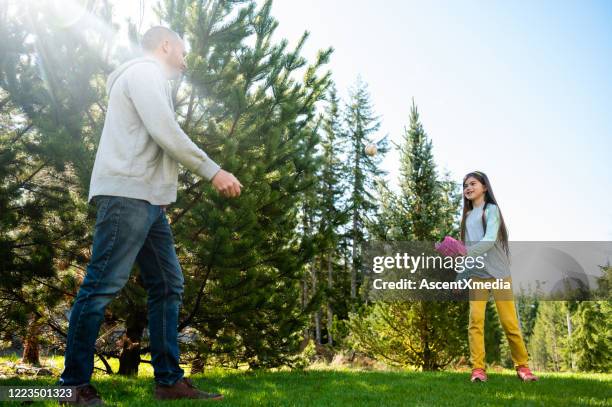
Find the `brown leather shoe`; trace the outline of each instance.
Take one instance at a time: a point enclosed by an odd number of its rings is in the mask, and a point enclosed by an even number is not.
[[[103,401],[98,394],[96,389],[90,384],[86,384],[84,385],[80,385],[75,388],[76,397],[75,401],[62,401],[58,404],[63,405],[69,405],[92,406],[100,406],[104,405]]]
[[[155,390],[155,398],[159,400],[180,399],[202,399],[219,400],[223,399],[223,395],[216,393],[207,393],[196,388],[190,378],[182,378],[176,382],[173,386],[163,386],[156,383]]]

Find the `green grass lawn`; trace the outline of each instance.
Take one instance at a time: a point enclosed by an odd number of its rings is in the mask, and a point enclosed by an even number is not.
[[[469,406],[483,405],[504,406],[610,406],[612,402],[612,374],[586,374],[548,373],[540,374],[541,380],[535,383],[521,383],[511,371],[491,372],[488,383],[469,383],[467,372],[435,372],[373,371],[310,369],[303,371],[265,371],[249,372],[217,369],[192,377],[197,386],[204,390],[222,392],[226,398],[222,401],[194,401],[156,402],[152,396],[153,386],[152,372],[147,364],[138,377],[128,378],[96,374],[92,381],[106,402],[114,405],[137,406],[161,405],[174,406],[204,403],[226,406],[278,405],[285,406]],[[0,385],[55,385],[56,376],[36,379],[14,378],[0,380]],[[58,405],[52,402],[40,402],[33,405]]]

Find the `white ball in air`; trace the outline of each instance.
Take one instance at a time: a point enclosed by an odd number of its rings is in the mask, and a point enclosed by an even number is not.
[[[370,144],[365,147],[365,153],[370,156],[372,156],[376,155],[377,151],[377,146],[374,144]]]

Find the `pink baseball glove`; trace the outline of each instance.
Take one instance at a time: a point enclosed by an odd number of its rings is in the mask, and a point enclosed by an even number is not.
[[[453,256],[451,257],[460,256],[464,256],[468,253],[463,243],[447,235],[443,240],[443,241],[435,244],[435,249],[440,253],[445,256]]]

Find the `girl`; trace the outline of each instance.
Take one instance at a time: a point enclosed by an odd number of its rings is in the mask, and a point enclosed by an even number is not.
[[[474,281],[494,281],[501,279],[511,283],[509,260],[508,233],[500,210],[495,199],[488,177],[483,172],[475,171],[467,174],[463,180],[463,213],[461,223],[461,239],[466,245],[467,255],[472,257],[483,256],[485,269],[471,269],[470,278]],[[510,347],[512,359],[519,378],[523,381],[534,381],[538,379],[528,368],[528,354],[521,334],[511,287],[510,289],[494,289],[493,294],[499,317]],[[483,289],[470,290],[470,304],[468,336],[472,369],[471,382],[486,381],[484,334],[485,311],[490,291]]]

